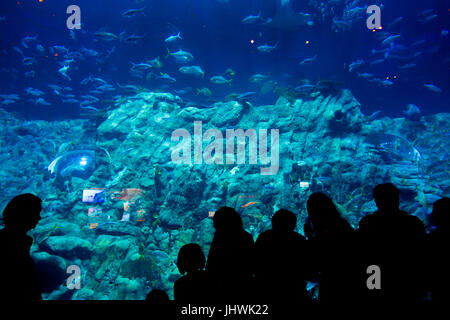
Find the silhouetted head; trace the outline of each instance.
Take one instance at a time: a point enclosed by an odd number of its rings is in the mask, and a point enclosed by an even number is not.
[[[296,215],[292,212],[285,209],[281,209],[276,212],[272,218],[272,228],[274,231],[289,232],[294,231],[297,223],[297,219]]]
[[[158,289],[155,289],[153,290],[147,294],[145,301],[149,302],[151,305],[156,306],[160,306],[165,305],[169,303],[169,298],[166,292],[162,290]]]
[[[446,197],[443,198],[438,200],[433,204],[433,210],[431,214],[431,218],[434,225],[439,229],[444,229],[449,230],[450,228],[450,198]]]
[[[177,266],[180,273],[183,274],[187,273],[191,273],[195,271],[201,270],[205,267],[206,259],[204,253],[199,245],[194,243],[190,243],[183,246],[180,250],[178,254]]]
[[[307,202],[307,206],[308,216],[311,222],[313,227],[316,234],[328,233],[335,229],[335,232],[342,225],[343,219],[340,215],[336,207],[331,198],[324,194],[320,192],[312,193]]]
[[[374,189],[374,199],[377,206],[380,211],[385,212],[393,212],[398,211],[399,207],[399,191],[396,186],[391,183],[387,183],[378,185]]]
[[[40,215],[40,211],[42,210],[41,199],[33,194],[28,193],[26,194],[22,194],[15,197],[9,202],[3,212],[5,227],[9,230],[11,230],[17,233],[25,233],[32,229],[34,229],[41,218]]]
[[[243,226],[241,218],[234,208],[228,207],[223,207],[215,212],[213,220],[215,230],[221,232],[231,232],[243,230]]]

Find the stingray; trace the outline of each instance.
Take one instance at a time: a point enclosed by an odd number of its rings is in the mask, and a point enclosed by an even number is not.
[[[95,152],[91,150],[76,150],[65,153],[53,160],[47,168],[50,173],[58,175],[62,177],[73,177],[88,178],[93,172],[95,168]]]

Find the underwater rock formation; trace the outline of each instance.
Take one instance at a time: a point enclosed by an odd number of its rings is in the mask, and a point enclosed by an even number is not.
[[[142,92],[108,112],[107,119],[96,127],[86,120],[52,122],[38,121],[26,123],[1,110],[2,118],[7,118],[11,127],[29,126],[19,133],[3,132],[5,138],[0,144],[3,166],[0,172],[1,201],[4,205],[14,194],[31,191],[44,198],[42,219],[34,232],[33,256],[43,264],[55,266],[59,274],[63,267],[74,264],[81,267],[82,289],[74,291],[50,281],[52,291],[44,293],[44,299],[143,299],[152,288],[161,288],[172,294],[173,283],[179,275],[175,264],[178,251],[185,243],[198,242],[206,254],[214,231],[210,214],[224,205],[236,208],[242,217],[246,229],[255,237],[269,227],[272,214],[279,208],[287,208],[297,213],[300,233],[306,216],[305,202],[312,191],[322,191],[332,195],[346,219],[355,226],[362,217],[376,209],[372,196],[372,188],[378,183],[392,181],[400,188],[403,208],[426,222],[433,200],[450,193],[449,163],[448,158],[450,113],[418,117],[412,121],[404,118],[371,120],[364,115],[358,102],[347,89],[329,96],[316,94],[293,100],[280,97],[274,105],[252,105],[233,100],[215,103],[207,108],[183,107],[182,99],[169,93]],[[174,164],[170,155],[176,143],[171,140],[172,131],[183,128],[192,133],[194,121],[202,121],[203,131],[216,128],[224,134],[226,129],[279,129],[279,170],[276,175],[260,175],[261,164],[225,164]],[[104,187],[107,197],[104,203],[82,203],[82,190]],[[77,163],[80,150],[88,149],[92,165],[88,174],[84,175],[69,162]],[[50,175],[46,167],[61,154],[71,161],[55,161],[55,175]],[[139,191],[139,197],[130,198],[131,193],[123,194],[126,188]],[[59,179],[59,174],[71,179]],[[203,141],[205,147],[210,141]]]

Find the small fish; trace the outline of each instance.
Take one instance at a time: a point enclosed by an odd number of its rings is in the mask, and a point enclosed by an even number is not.
[[[376,119],[382,112],[382,110],[378,110],[374,112],[369,116],[369,120],[372,121]]]
[[[257,50],[264,53],[269,53],[276,49],[278,45],[278,41],[276,44],[272,46],[268,45],[267,44],[263,45],[257,47]]]
[[[165,82],[170,83],[175,83],[176,81],[177,80],[169,75],[170,74],[164,73],[160,73],[160,75],[158,76],[156,76],[156,78]]]
[[[25,91],[27,95],[40,96],[45,94],[44,92],[38,89],[36,89],[29,87],[30,88],[26,88]]]
[[[358,77],[366,79],[371,78],[375,77],[374,76],[374,74],[370,73],[358,73],[358,75],[357,73]]]
[[[22,59],[22,63],[25,65],[32,65],[37,61],[32,57],[25,57]]]
[[[254,202],[249,202],[241,206],[241,208],[245,208],[258,203],[259,202],[252,201]]]
[[[252,75],[249,79],[250,82],[255,83],[259,83],[263,81],[268,78],[268,76],[261,74],[254,74],[256,75]]]
[[[85,55],[88,56],[95,57],[99,55],[99,52],[96,51],[91,49],[82,48],[80,51]]]
[[[178,40],[182,40],[183,38],[181,37],[181,33],[180,31],[177,35],[173,35],[166,38],[165,41],[166,43],[170,43]]]
[[[136,64],[132,62],[131,61],[132,66],[132,70],[133,69],[148,70],[152,68],[153,66],[150,64],[144,63],[140,63]]]
[[[210,81],[215,84],[227,84],[231,86],[232,82],[231,78],[230,80],[225,79],[223,76],[214,76],[210,78]]]
[[[382,80],[384,81],[379,81],[379,84],[384,87],[387,87],[393,85],[393,82],[389,80]]]
[[[239,100],[244,100],[244,101],[253,99],[258,93],[256,92],[247,92],[242,94],[241,94],[236,98]]]
[[[191,53],[181,50],[179,50],[176,52],[171,53],[169,49],[167,49],[168,55],[167,53],[166,58],[170,56],[174,57],[175,61],[181,63],[186,63],[191,61],[195,58],[194,57]]]
[[[261,12],[257,15],[250,15],[241,20],[241,23],[246,24],[252,24],[264,21],[264,20],[261,16]]]
[[[210,89],[208,88],[203,88],[201,89],[197,89],[197,95],[201,95],[209,97],[212,96],[212,93]]]
[[[94,33],[95,36],[100,38],[105,41],[110,41],[119,40],[120,38],[116,35],[112,33],[103,31],[98,31]]]
[[[39,99],[38,97],[34,103],[37,105],[38,104],[49,106],[52,105],[46,101],[42,98],[40,97]]]
[[[28,46],[28,43],[33,41],[37,41],[37,36],[31,37],[32,36],[27,36],[23,38],[21,42],[22,46],[26,48],[30,48]]]
[[[125,17],[131,17],[135,16],[140,13],[142,13],[145,9],[147,7],[143,7],[143,8],[134,9],[130,9],[122,13],[122,16]]]
[[[440,93],[443,91],[440,88],[433,84],[424,84],[425,87],[429,90],[433,92]]]
[[[68,53],[68,49],[63,46],[56,45],[52,47],[54,48],[53,49],[57,52],[62,54],[67,53]]]
[[[297,86],[294,90],[297,92],[307,92],[315,89],[316,87],[315,85],[309,84],[302,84],[304,85]]]
[[[205,73],[201,68],[200,66],[183,66],[185,67],[180,67],[179,70],[181,73],[191,75],[198,77],[204,77]]]
[[[303,60],[299,63],[299,65],[303,65],[307,63],[310,63],[316,60],[317,56],[317,54],[312,57],[308,58],[307,58]]]
[[[67,73],[70,68],[70,67],[71,66],[67,65],[62,67],[58,70],[58,74],[59,73],[65,78],[70,81],[71,81],[71,79],[69,75],[67,75]]]
[[[349,72],[354,72],[352,71],[360,67],[365,64],[365,61],[363,60],[357,60],[353,62],[349,65],[348,70],[349,68]]]
[[[124,40],[127,42],[135,42],[145,39],[145,36],[135,35],[129,35],[131,36],[127,36]]]
[[[405,64],[398,67],[399,69],[403,70],[412,68],[416,66],[416,64],[412,63],[408,64]]]
[[[385,45],[389,44],[395,41],[401,37],[400,35],[392,35],[386,38],[382,41],[382,44]]]

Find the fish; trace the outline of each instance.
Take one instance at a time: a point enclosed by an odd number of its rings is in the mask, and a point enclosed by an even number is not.
[[[393,85],[393,82],[389,80],[385,80],[377,82],[381,85],[381,86],[386,87]]]
[[[143,12],[144,11],[146,7],[141,7],[143,8],[134,9],[130,9],[122,13],[122,16],[125,17],[132,17],[137,15],[138,14]]]
[[[175,83],[176,81],[177,80],[169,75],[170,74],[164,73],[160,73],[160,75],[155,77],[157,78],[155,79],[161,80],[168,83]]]
[[[43,98],[40,97],[38,98],[33,102],[37,105],[38,104],[49,106],[52,105],[43,99]]]
[[[140,63],[136,64],[132,62],[131,61],[132,66],[132,70],[133,69],[148,70],[153,68],[154,67],[150,64],[144,63]]]
[[[257,47],[257,50],[264,53],[268,53],[271,52],[277,48],[278,44],[278,41],[276,44],[272,46],[265,44]]]
[[[408,64],[405,64],[398,67],[399,69],[403,70],[412,68],[416,66],[416,64],[412,63]]]
[[[242,94],[241,94],[236,98],[239,100],[244,100],[244,101],[252,99],[259,93],[255,92],[246,92]]]
[[[212,96],[212,93],[210,89],[209,88],[205,88],[199,89],[197,87],[197,95],[210,96]]]
[[[94,36],[98,37],[105,41],[110,41],[119,40],[120,38],[116,35],[112,33],[103,31],[98,31],[94,33]]]
[[[83,48],[80,50],[84,55],[88,56],[95,57],[99,55],[100,55],[100,53],[94,50],[90,49]]]
[[[264,21],[264,20],[261,16],[261,12],[257,14],[259,15],[250,15],[242,19],[241,22],[243,24],[251,24],[258,23]]]
[[[17,102],[17,100],[7,99],[4,100],[0,103],[3,105],[7,105],[12,104]]]
[[[182,40],[183,38],[181,37],[181,33],[180,31],[177,35],[173,35],[166,38],[165,41],[166,43],[170,43],[178,40]]]
[[[366,79],[371,78],[375,77],[374,76],[374,74],[370,73],[358,73],[358,75],[357,73],[358,77]]]
[[[215,84],[227,84],[231,86],[232,85],[232,81],[231,79],[229,80],[226,79],[222,76],[214,76],[210,78],[210,81]]]
[[[32,36],[27,36],[23,38],[21,42],[22,46],[26,48],[30,48],[28,46],[28,43],[33,41],[37,41],[38,36],[30,37]]]
[[[370,61],[370,65],[374,65],[379,64],[385,62],[385,59],[377,59],[375,60],[371,62]]]
[[[256,75],[252,75],[249,79],[250,82],[255,83],[259,83],[263,81],[268,78],[268,76],[261,74],[254,74]]]
[[[68,65],[66,65],[62,67],[58,70],[58,74],[59,73],[65,78],[70,81],[71,81],[71,79],[69,75],[67,75],[67,73],[70,68],[70,66]]]
[[[420,21],[424,22],[428,22],[432,20],[433,20],[439,16],[436,14],[434,14],[432,15],[427,16]]]
[[[299,86],[298,86],[293,89],[297,92],[308,92],[314,90],[316,87],[316,85],[308,84],[304,84]]]
[[[201,77],[204,78],[205,73],[201,68],[200,66],[183,66],[185,67],[180,67],[179,70],[181,73],[186,74],[192,75],[197,77]]]
[[[36,89],[29,87],[30,88],[26,88],[25,91],[27,95],[38,96],[40,96],[46,94],[42,91],[38,89]]]
[[[378,110],[374,112],[369,116],[369,120],[372,121],[376,119],[382,112],[382,110]]]
[[[361,60],[357,60],[351,63],[348,68],[349,72],[354,72],[352,71],[360,67],[365,64],[365,61],[360,59]]]
[[[166,57],[167,59],[170,55],[171,56],[175,59],[176,62],[181,63],[186,63],[191,61],[195,58],[194,57],[191,53],[181,50],[174,52],[173,53],[167,48],[168,55],[167,53]]]
[[[433,84],[424,84],[425,87],[429,90],[433,92],[440,93],[443,91],[440,88]]]
[[[69,50],[64,46],[54,45],[53,48],[56,52],[61,53],[61,54],[68,53]]]
[[[25,57],[22,59],[22,63],[25,65],[33,65],[36,61],[34,57]]]
[[[253,201],[251,202],[249,202],[241,206],[241,208],[245,208],[255,204],[257,204],[260,202]]]
[[[124,41],[129,42],[135,42],[145,39],[145,36],[137,35],[131,35],[126,37],[125,36]]]
[[[310,63],[316,60],[317,56],[317,54],[312,57],[308,58],[307,58],[303,60],[299,63],[299,65],[303,65],[307,63]]]
[[[385,45],[389,44],[395,41],[401,37],[400,35],[392,35],[386,38],[382,41],[382,44]]]

